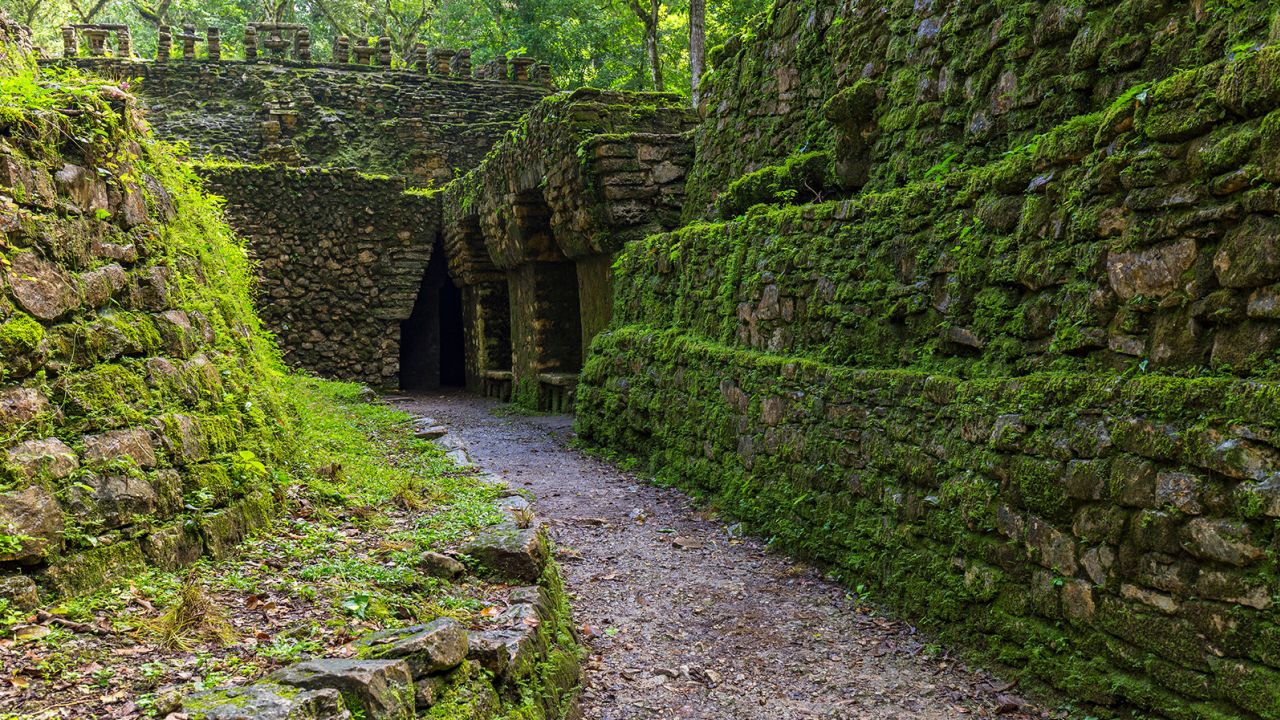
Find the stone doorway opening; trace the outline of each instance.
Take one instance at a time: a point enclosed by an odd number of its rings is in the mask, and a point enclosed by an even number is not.
[[[462,293],[448,273],[446,256],[441,242],[437,240],[423,278],[413,311],[408,319],[401,322],[400,369],[400,386],[402,390],[432,390],[444,387],[463,387],[465,383],[465,353]]]

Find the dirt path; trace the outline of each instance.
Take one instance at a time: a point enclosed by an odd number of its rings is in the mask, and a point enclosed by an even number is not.
[[[699,512],[684,494],[644,484],[643,479],[566,446],[572,435],[570,418],[494,415],[497,403],[463,394],[444,394],[395,399],[408,412],[436,419],[464,442],[475,464],[536,495],[539,514],[550,521],[578,621],[593,636],[583,701],[586,719],[691,718],[706,720],[786,720],[806,718],[873,718],[1040,717],[1015,710],[1022,701],[992,676],[967,670],[907,625],[858,606],[841,586],[825,581],[816,572],[769,551],[758,540],[734,538],[731,529]]]

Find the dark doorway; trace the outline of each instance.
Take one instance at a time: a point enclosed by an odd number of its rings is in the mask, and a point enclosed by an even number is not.
[[[465,382],[465,357],[462,300],[461,293],[448,275],[446,257],[441,243],[437,241],[422,281],[411,316],[401,324],[400,367],[400,387],[405,390],[428,390],[446,386],[463,386]]]

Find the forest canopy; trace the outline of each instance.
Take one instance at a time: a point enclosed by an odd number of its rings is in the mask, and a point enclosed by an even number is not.
[[[313,51],[318,59],[330,59],[335,36],[390,36],[398,64],[406,62],[419,41],[429,47],[472,48],[476,64],[501,55],[529,55],[550,64],[556,84],[564,89],[585,86],[618,89],[690,92],[690,11],[705,19],[705,46],[712,49],[746,27],[753,16],[767,8],[769,0],[726,0],[705,5],[703,0],[359,0],[151,0],[0,0],[0,6],[19,21],[32,27],[37,45],[48,55],[61,54],[60,26],[70,23],[121,23],[132,28],[135,55],[154,58],[158,25],[216,27],[223,31],[223,57],[241,57],[243,28],[250,21],[302,22],[311,28]]]

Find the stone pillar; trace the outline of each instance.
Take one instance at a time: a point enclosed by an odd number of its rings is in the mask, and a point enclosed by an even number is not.
[[[196,50],[195,49],[195,43],[197,38],[195,26],[190,25],[185,25],[181,34],[182,46],[182,56],[184,60],[191,60],[195,59]]]
[[[530,81],[530,77],[529,73],[530,67],[536,62],[533,58],[526,56],[518,56],[511,59],[511,63],[514,71],[512,79],[516,82],[522,82],[526,83]]]
[[[86,28],[84,33],[89,45],[89,55],[95,57],[103,56],[105,52],[105,43],[108,32],[107,30],[96,28]]]
[[[386,67],[390,67],[392,62],[391,37],[382,36],[377,39],[377,63],[382,66]]]
[[[79,44],[76,29],[70,26],[63,26],[61,29],[63,44],[63,57],[75,57],[79,52]]]
[[[501,81],[505,81],[509,80],[509,75],[507,61],[505,56],[500,55],[493,60],[492,65],[492,75],[490,79]]]
[[[258,55],[258,32],[256,28],[252,26],[246,26],[244,33],[244,39],[245,59],[251,61],[256,59]]]
[[[117,56],[121,58],[128,59],[133,57],[131,33],[128,27],[121,27],[116,31],[117,43]]]
[[[335,39],[334,48],[334,62],[344,64],[350,62],[350,41],[348,36],[340,35]]]
[[[371,63],[374,50],[368,43],[367,37],[361,37],[356,39],[356,43],[352,50],[355,64],[365,65]]]
[[[157,29],[157,46],[156,61],[161,62],[167,61],[171,58],[172,46],[172,41],[171,28],[167,25],[160,25]]]
[[[420,72],[425,73],[429,72],[432,65],[432,60],[424,43],[418,42],[414,48],[414,66]]]
[[[472,76],[471,48],[463,48],[457,52],[451,63],[451,67],[452,75],[456,77],[469,78]]]
[[[550,88],[553,87],[552,67],[547,63],[539,63],[537,66],[537,72],[536,77],[538,82],[546,87]]]
[[[294,43],[294,59],[308,63],[311,59],[311,45],[309,29],[305,28],[300,28],[295,32]]]
[[[221,37],[220,28],[212,27],[208,27],[206,31],[206,42],[208,58],[212,61],[221,61]]]
[[[435,65],[433,72],[442,76],[449,76],[451,69],[451,61],[456,53],[452,49],[436,48],[433,51],[435,59]]]

